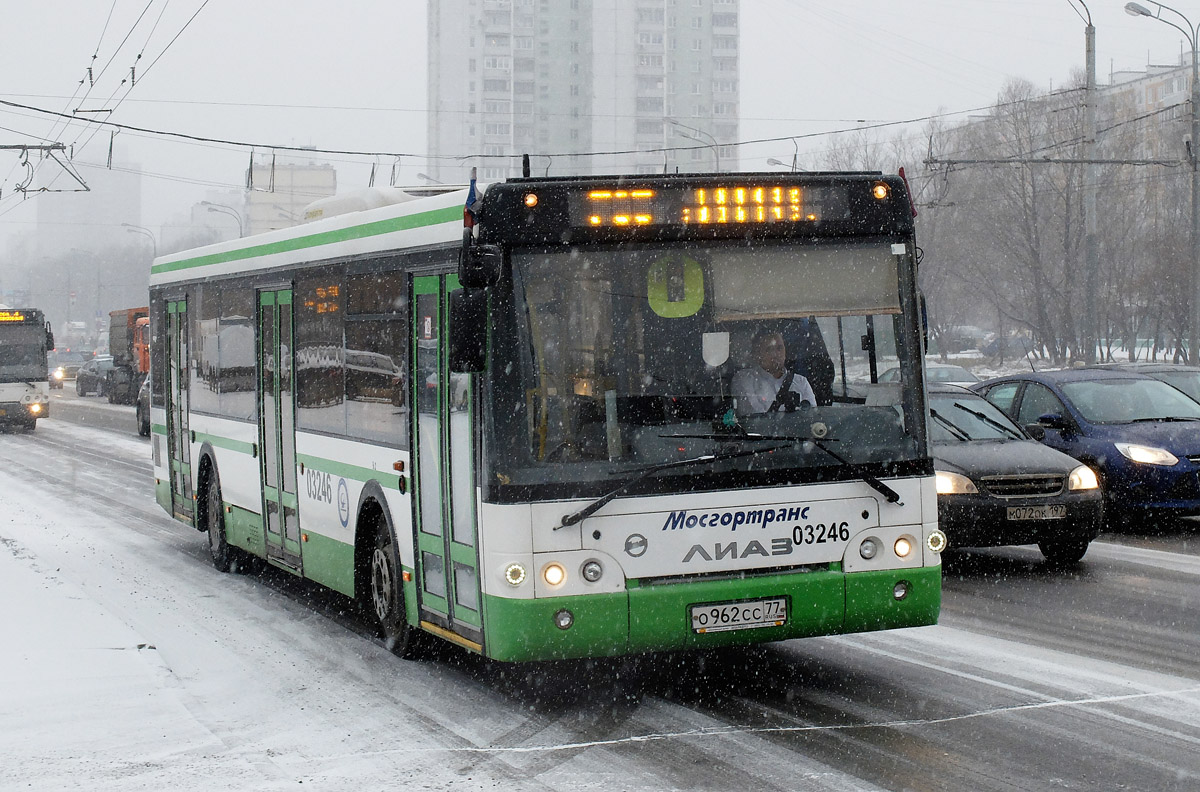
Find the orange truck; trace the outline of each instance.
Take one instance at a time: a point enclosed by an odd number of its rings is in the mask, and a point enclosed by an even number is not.
[[[109,339],[109,349],[113,359],[113,368],[106,373],[105,392],[109,403],[132,404],[143,379],[149,370],[149,328],[148,307],[139,307],[110,312]]]

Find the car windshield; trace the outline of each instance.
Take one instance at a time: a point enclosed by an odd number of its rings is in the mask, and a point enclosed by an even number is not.
[[[928,381],[933,382],[979,382],[979,378],[966,369],[960,366],[947,365],[945,366],[934,366],[928,367],[926,371]]]
[[[1200,419],[1200,404],[1173,387],[1159,380],[1148,379],[1119,379],[1067,382],[1061,386],[1064,394],[1087,421],[1094,423],[1122,423],[1168,419]]]
[[[930,425],[930,439],[935,442],[961,442],[983,440],[1006,440],[1023,438],[1024,434],[1004,413],[982,397],[972,394],[953,394],[931,393],[929,399],[933,419]]]
[[[1170,385],[1182,391],[1194,400],[1200,402],[1200,372],[1189,372],[1156,372],[1149,375]]]
[[[568,485],[581,493],[645,468],[718,451],[730,444],[778,443],[778,438],[812,437],[816,424],[833,439],[837,453],[853,464],[887,465],[920,459],[924,421],[918,395],[892,384],[867,385],[853,397],[834,388],[835,373],[855,379],[870,375],[869,348],[879,360],[898,365],[903,327],[895,262],[888,245],[709,245],[705,247],[650,247],[631,250],[583,249],[555,252],[513,252],[516,299],[511,316],[522,342],[500,351],[513,357],[494,360],[499,392],[492,418],[493,477],[504,485]],[[755,410],[742,385],[756,364],[753,346],[769,334],[786,350],[787,363],[810,383],[816,403],[795,412]],[[679,470],[678,476],[736,471],[748,475],[821,476],[819,470],[846,464],[798,442],[774,453],[723,457],[708,468]],[[764,277],[774,269],[787,277]]]

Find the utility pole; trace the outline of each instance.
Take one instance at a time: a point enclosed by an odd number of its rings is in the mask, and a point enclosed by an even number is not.
[[[1088,17],[1085,29],[1086,76],[1084,150],[1085,159],[1083,209],[1085,228],[1084,262],[1085,278],[1085,319],[1083,333],[1084,359],[1087,364],[1095,363],[1101,323],[1097,315],[1097,300],[1099,269],[1099,256],[1097,222],[1098,165],[1096,161],[1096,53],[1095,28],[1091,21],[1090,10],[1084,5]]]

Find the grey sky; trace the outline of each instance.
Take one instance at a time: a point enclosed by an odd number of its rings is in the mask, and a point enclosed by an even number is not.
[[[199,136],[278,145],[412,153],[419,157],[402,160],[401,180],[415,182],[425,148],[425,2],[414,0],[287,1],[169,0],[103,0],[42,0],[5,8],[5,44],[0,49],[0,99],[56,110],[114,106],[114,98],[126,97],[108,117],[120,123]],[[799,136],[855,127],[856,121],[893,121],[987,107],[1009,77],[1025,77],[1044,90],[1064,84],[1083,63],[1083,23],[1067,0],[741,0],[741,98],[743,139]],[[144,223],[153,224],[201,197],[205,189],[240,186],[249,155],[245,149],[155,137],[127,131],[116,135],[121,148],[151,176],[144,190]],[[1110,70],[1177,61],[1183,37],[1162,23],[1127,16],[1118,0],[1089,0],[1098,35],[1098,70],[1104,83]],[[74,122],[67,129],[44,116],[0,107],[0,144],[30,142],[45,137],[72,145],[79,161],[103,162],[110,134]],[[36,200],[70,200],[70,195],[44,195],[22,203],[11,190],[22,174],[14,153],[0,151],[0,237],[33,228]],[[768,156],[789,161],[795,149],[789,141],[744,148],[741,164],[744,169],[765,169]],[[339,166],[340,190],[366,185],[371,162],[362,158],[318,156]],[[69,101],[93,59],[98,81],[85,101]],[[829,145],[827,136],[800,140],[801,158]],[[117,87],[140,51],[137,85]],[[379,181],[386,182],[394,161],[381,158]],[[145,16],[121,50],[116,49],[145,8]],[[1178,6],[1200,20],[1200,2],[1191,7]]]

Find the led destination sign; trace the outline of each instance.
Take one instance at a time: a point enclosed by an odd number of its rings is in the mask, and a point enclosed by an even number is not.
[[[850,190],[864,191],[878,202],[887,199],[891,189],[883,182],[809,186],[762,183],[742,183],[731,181],[699,186],[695,184],[620,188],[582,188],[569,190],[567,197],[571,227],[610,228],[674,225],[696,226],[717,225],[741,225],[745,226],[815,222],[830,214],[842,214],[850,199]],[[525,198],[526,207],[537,206],[537,194],[530,191]]]

